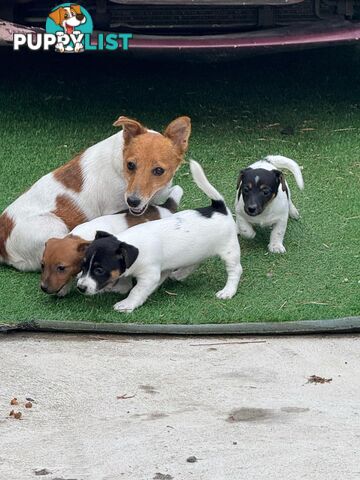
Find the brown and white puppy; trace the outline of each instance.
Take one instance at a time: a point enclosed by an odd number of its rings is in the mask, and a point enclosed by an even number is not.
[[[122,116],[113,125],[124,127],[120,132],[92,146],[63,166],[41,178],[30,189],[11,204],[0,217],[0,263],[5,263],[23,271],[34,271],[39,270],[45,243],[51,237],[63,238],[78,225],[101,216],[111,214],[129,208],[132,215],[139,215],[145,212],[149,204],[159,204],[166,200],[173,177],[180,165],[186,152],[191,131],[191,125],[189,117],[179,117],[172,121],[162,134],[148,129],[136,121]]]
[[[73,4],[67,7],[59,7],[51,12],[49,16],[55,23],[63,28],[65,34],[70,35],[74,42],[74,46],[71,45],[71,42],[65,45],[59,40],[55,47],[58,51],[63,52],[65,51],[70,52],[74,51],[78,52],[84,49],[84,48],[81,42],[75,40],[78,40],[77,35],[82,33],[75,28],[86,22],[86,16],[82,13],[80,5]]]
[[[64,296],[70,291],[72,282],[81,269],[82,263],[86,249],[94,238],[98,230],[106,231],[115,235],[120,233],[131,227],[154,220],[165,218],[176,212],[184,191],[180,186],[174,186],[171,190],[169,197],[165,203],[161,206],[149,206],[145,213],[139,216],[134,216],[130,214],[128,210],[118,214],[103,216],[78,226],[70,234],[63,238],[52,238],[48,240],[45,247],[41,264],[41,289],[46,293],[59,296]],[[126,293],[132,286],[131,278],[119,282],[117,291],[121,293]]]

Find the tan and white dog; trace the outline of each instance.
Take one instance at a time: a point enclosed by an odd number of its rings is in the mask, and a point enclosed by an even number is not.
[[[70,43],[65,46],[63,42],[61,42],[61,35],[57,35],[59,40],[55,47],[59,52],[71,52],[73,51],[78,52],[84,49],[82,44],[78,37],[82,33],[75,28],[86,22],[86,16],[82,13],[80,5],[73,4],[67,7],[60,7],[51,12],[49,16],[56,24],[63,28],[65,34],[71,36],[74,46]]]
[[[63,166],[41,178],[33,186],[10,205],[0,217],[0,263],[5,263],[23,271],[39,271],[45,243],[51,237],[64,237],[78,225],[95,218],[129,208],[132,215],[140,215],[145,212],[150,203],[156,204],[163,203],[167,198],[173,177],[181,163],[188,146],[188,141],[191,131],[191,125],[189,117],[179,117],[170,123],[163,134],[147,129],[137,121],[122,116],[113,125],[123,127],[122,131],[92,146]]]

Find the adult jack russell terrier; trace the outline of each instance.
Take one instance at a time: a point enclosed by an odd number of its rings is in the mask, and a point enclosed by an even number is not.
[[[220,299],[229,299],[235,295],[242,271],[240,260],[240,251],[235,222],[221,195],[208,181],[200,165],[192,160],[190,166],[193,179],[200,189],[212,200],[210,207],[181,211],[168,218],[133,227],[116,237],[104,232],[97,232],[94,242],[87,248],[81,274],[78,280],[78,288],[83,294],[92,295],[116,286],[119,278],[133,276],[137,281],[126,299],[115,304],[114,309],[120,312],[131,312],[144,303],[147,299],[171,273],[171,277],[177,280],[182,280],[195,270],[199,263],[210,257],[219,256],[225,263],[228,277],[225,287],[215,295]]]
[[[294,176],[298,187],[302,190],[304,186],[301,170],[296,162],[288,158],[278,155],[268,156],[263,160],[256,162],[240,172],[237,187],[237,193],[235,205],[238,233],[245,238],[254,238],[256,234],[253,226],[272,227],[270,242],[268,246],[269,251],[273,253],[286,253],[283,241],[289,216],[295,219],[299,219],[299,213],[292,201],[289,187],[280,169],[288,169]]]
[[[81,34],[81,32],[75,29],[86,22],[86,16],[82,13],[80,5],[73,4],[67,7],[59,7],[52,11],[49,16],[55,23],[63,28],[65,34],[70,35],[74,42],[74,46],[70,45],[64,46],[64,44],[59,41],[55,46],[56,50],[63,52],[65,51],[70,52],[78,52],[84,49],[84,48],[81,42],[77,41],[77,35]]]
[[[173,176],[183,160],[183,156],[187,149],[191,128],[189,117],[180,117],[171,122],[162,134],[147,129],[137,121],[121,116],[113,125],[123,127],[122,131],[89,148],[65,165],[41,178],[30,189],[11,204],[0,217],[0,263],[5,263],[23,271],[39,270],[45,242],[52,237],[64,237],[78,225],[103,215],[111,214],[129,208],[132,215],[139,215],[145,212],[150,203],[162,203],[167,197]]]
[[[176,212],[184,191],[180,186],[175,186],[171,188],[169,197],[162,206],[156,206],[150,205],[143,215],[135,216],[131,215],[128,211],[118,214],[102,216],[78,226],[70,234],[63,238],[50,238],[46,244],[43,255],[41,266],[41,288],[45,293],[62,297],[70,292],[73,279],[80,272],[86,249],[95,237],[97,229],[116,235],[135,225],[167,217]],[[129,277],[118,284],[117,290],[121,293],[127,293],[132,286],[132,279]]]

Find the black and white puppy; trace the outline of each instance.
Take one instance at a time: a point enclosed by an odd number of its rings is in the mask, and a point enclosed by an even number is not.
[[[235,295],[242,271],[240,260],[240,248],[237,237],[236,225],[221,195],[208,181],[200,165],[192,160],[190,166],[193,179],[200,189],[212,200],[211,206],[193,210],[187,210],[176,213],[170,217],[135,226],[120,234],[116,237],[103,232],[98,232],[94,241],[87,249],[85,260],[78,282],[78,289],[89,296],[111,289],[116,290],[117,283],[120,278],[132,276],[136,278],[136,284],[130,292],[127,298],[115,304],[114,309],[121,312],[130,312],[142,305],[167,277],[182,281],[195,270],[199,263],[210,257],[219,256],[224,261],[227,272],[226,286],[215,295],[220,299],[230,299]]]
[[[289,216],[295,219],[299,219],[299,213],[292,202],[289,188],[283,174],[279,169],[288,169],[294,176],[298,187],[302,190],[304,186],[303,178],[299,165],[291,159],[278,155],[270,155],[263,160],[256,162],[240,172],[237,187],[237,194],[235,203],[236,217],[238,232],[242,237],[253,239],[256,234],[253,225],[272,228],[268,250],[273,253],[286,253],[283,241]]]

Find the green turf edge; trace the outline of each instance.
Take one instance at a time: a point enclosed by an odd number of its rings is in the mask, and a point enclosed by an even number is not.
[[[142,324],[96,323],[76,321],[72,322],[66,321],[53,321],[41,320],[26,322],[21,322],[17,324],[0,324],[0,333],[19,331],[64,333],[96,333],[129,334],[174,335],[283,335],[329,333],[360,333],[360,316],[325,320],[311,320],[287,322],[257,322],[222,324],[197,324],[193,325],[175,324]]]

